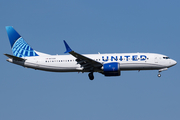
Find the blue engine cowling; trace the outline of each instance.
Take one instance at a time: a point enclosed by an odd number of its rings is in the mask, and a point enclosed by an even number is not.
[[[114,62],[112,63],[107,63],[103,65],[103,74],[106,76],[120,76],[120,63]]]

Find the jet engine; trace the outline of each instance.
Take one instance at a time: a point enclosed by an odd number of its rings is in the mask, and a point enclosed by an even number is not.
[[[120,63],[116,62],[111,62],[113,63],[107,63],[103,65],[103,74],[106,76],[120,76]]]

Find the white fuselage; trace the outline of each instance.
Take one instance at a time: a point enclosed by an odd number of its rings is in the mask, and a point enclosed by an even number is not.
[[[24,67],[47,71],[56,72],[89,72],[88,76],[90,80],[93,80],[94,78],[93,72],[98,72],[106,76],[119,76],[121,75],[121,71],[126,70],[159,70],[158,78],[159,77],[161,76],[160,72],[161,72],[176,64],[177,62],[164,55],[151,53],[128,53],[106,54],[85,54],[83,55],[76,52],[71,49],[65,40],[63,40],[66,49],[65,53],[69,53],[71,55],[49,55],[44,53],[38,52],[31,48],[19,33],[11,26],[6,26],[6,29],[13,54],[14,55],[7,54],[3,54],[10,58],[6,60],[9,61],[9,62],[20,65]]]
[[[84,54],[84,56],[99,62],[103,64],[107,63],[116,62],[120,63],[120,69],[121,71],[128,70],[157,70],[165,68],[168,68],[176,64],[176,61],[173,60],[164,55],[151,53],[122,53],[120,54]],[[31,57],[27,57],[23,58],[27,60],[23,61],[18,61],[10,58],[6,60],[15,64],[21,65],[25,67],[41,70],[47,71],[58,72],[90,72],[85,70],[82,68],[84,67],[79,64],[77,64],[76,58],[71,55],[43,55],[41,56]],[[103,70],[103,66],[102,69],[95,70],[94,72],[100,72]]]

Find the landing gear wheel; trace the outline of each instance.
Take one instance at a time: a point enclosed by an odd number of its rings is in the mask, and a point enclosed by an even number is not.
[[[161,74],[159,72],[158,77],[161,77]]]
[[[94,78],[93,72],[92,72],[88,74],[90,80],[93,80]]]

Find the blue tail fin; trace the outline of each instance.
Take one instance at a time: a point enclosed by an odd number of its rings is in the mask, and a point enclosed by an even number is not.
[[[19,57],[25,57],[38,56],[38,55],[25,41],[19,34],[12,26],[6,26],[6,30],[8,35],[12,50],[14,56]]]

